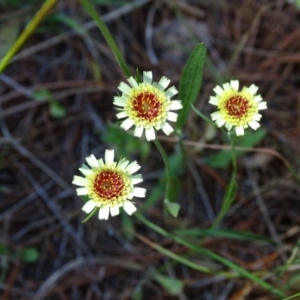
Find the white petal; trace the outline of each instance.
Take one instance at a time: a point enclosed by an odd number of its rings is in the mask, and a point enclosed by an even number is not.
[[[225,126],[228,131],[230,131],[233,125],[229,123],[226,123]]]
[[[163,76],[158,83],[158,88],[162,90],[165,90],[168,85],[169,85],[170,81],[170,79],[169,79],[164,76]]]
[[[240,127],[236,127],[236,135],[239,136],[244,135],[244,130],[243,126],[238,126]]]
[[[221,118],[222,118],[222,116],[220,112],[218,111],[215,112],[210,114],[211,117],[213,121],[217,120]]]
[[[226,90],[231,90],[231,87],[229,83],[224,83],[223,85],[223,89]]]
[[[127,166],[129,163],[129,161],[124,158],[120,160],[118,164],[118,167],[124,170],[125,170]]]
[[[223,90],[220,86],[216,86],[213,90],[217,95],[222,95],[223,94]]]
[[[172,110],[178,110],[182,108],[182,104],[180,100],[174,100],[170,102],[172,103],[171,104],[169,109]]]
[[[260,126],[260,125],[257,121],[253,120],[254,121],[248,122],[248,125],[255,130],[259,128]]]
[[[98,216],[100,220],[102,219],[107,220],[109,216],[109,207],[102,206],[102,208],[101,206],[99,210],[99,214]]]
[[[79,169],[81,173],[85,175],[89,175],[91,172],[91,170],[87,165],[83,164]]]
[[[110,212],[112,216],[115,216],[119,214],[119,208],[116,206],[112,207],[110,207]]]
[[[239,88],[239,81],[237,80],[231,80],[230,84],[232,88],[236,90],[237,92]]]
[[[257,103],[263,100],[261,96],[262,95],[258,95],[254,97],[253,100]]]
[[[146,128],[145,131],[146,138],[149,142],[150,141],[155,139],[155,131],[153,127],[149,127],[151,128]]]
[[[124,107],[126,101],[127,100],[122,97],[116,96],[115,95],[113,103],[114,105]]]
[[[172,112],[168,112],[167,118],[169,121],[176,122],[177,121],[177,117],[178,115],[176,113]]]
[[[134,196],[137,197],[144,198],[146,194],[146,189],[144,188],[139,187],[135,187],[133,193]]]
[[[131,202],[130,201],[126,201],[123,206],[123,207],[127,214],[132,215],[132,213],[136,211],[136,209],[135,205]]]
[[[136,126],[134,133],[134,136],[139,137],[141,137],[143,132],[144,127],[140,126]]]
[[[118,88],[118,89],[122,91],[123,93],[128,95],[130,93],[131,89],[131,87],[125,83],[123,82],[121,82]]]
[[[216,105],[216,107],[219,103],[219,99],[215,97],[211,96],[209,99],[209,103],[213,105]]]
[[[256,114],[253,116],[253,120],[257,121],[261,121],[260,120],[262,116],[261,114]]]
[[[223,126],[226,122],[226,120],[220,118],[220,119],[215,120],[216,125],[219,127]]]
[[[95,202],[92,200],[90,200],[86,202],[82,208],[82,210],[88,214],[96,207]]]
[[[78,188],[77,187],[76,192],[78,196],[83,195],[87,195],[88,194],[88,190],[84,187],[80,187],[82,188]]]
[[[171,87],[167,90],[166,91],[165,93],[168,98],[170,98],[177,94],[178,93],[177,89],[173,86]]]
[[[165,122],[162,126],[162,131],[167,135],[171,134],[174,130],[171,126],[171,125],[166,122],[166,124]]]
[[[73,178],[72,184],[80,186],[86,186],[86,179],[80,176],[76,176],[76,174]]]
[[[265,101],[263,102],[258,103],[258,109],[260,110],[267,109],[267,104]]]
[[[128,78],[128,82],[130,83],[133,88],[136,87],[138,87],[138,83],[136,81],[133,77],[129,77],[131,78]]]
[[[139,164],[135,161],[134,161],[130,163],[126,168],[127,171],[131,174],[135,173],[135,172],[141,168]]]
[[[152,83],[152,77],[153,79],[152,72],[150,71],[144,71],[143,74],[143,82],[150,84]]]
[[[137,174],[137,175],[131,177],[132,182],[133,184],[137,184],[143,181],[142,176],[141,174]]]
[[[88,163],[91,168],[95,167],[95,168],[99,167],[99,164],[97,160],[93,154],[92,154],[86,158],[87,163]]]
[[[110,164],[114,162],[114,150],[112,149],[107,149],[105,152],[105,162],[106,164]]]
[[[119,113],[115,116],[119,119],[123,118],[128,117],[128,116],[127,112],[123,111]]]
[[[101,168],[104,164],[104,163],[102,158],[98,160],[99,165]]]
[[[124,129],[127,130],[131,128],[133,126],[134,122],[134,121],[128,118],[122,122],[120,126]]]
[[[250,93],[253,93],[251,94],[255,95],[258,89],[258,87],[256,85],[252,84],[248,89]]]

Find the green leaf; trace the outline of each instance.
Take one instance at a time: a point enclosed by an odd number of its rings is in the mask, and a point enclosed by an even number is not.
[[[142,300],[143,298],[143,291],[142,286],[139,286],[139,285],[135,287],[131,295],[131,299],[134,300]]]
[[[51,101],[50,104],[50,115],[55,118],[64,118],[66,116],[66,112],[63,106],[59,103],[55,101]]]
[[[179,111],[177,125],[177,129],[181,130],[184,125],[192,105],[195,101],[197,97],[201,87],[202,83],[203,72],[206,55],[206,46],[202,43],[197,45],[191,54],[183,70],[179,87],[179,93],[178,97],[182,102],[183,108]]]
[[[181,292],[182,292],[184,285],[182,281],[175,278],[165,276],[156,272],[155,273],[153,276],[153,277],[161,286],[167,290],[170,295],[177,295]]]
[[[9,253],[9,249],[2,243],[0,243],[0,256],[3,255],[8,255]]]
[[[46,89],[39,89],[35,91],[34,92],[32,96],[33,100],[38,101],[43,101],[47,100],[50,101],[54,100],[54,98],[51,92]]]
[[[171,202],[167,199],[165,199],[164,202],[164,204],[167,208],[170,213],[173,217],[177,217],[180,209],[180,205],[177,203]]]
[[[182,229],[174,231],[175,234],[186,238],[189,237],[193,237],[197,238],[202,237],[216,237],[225,238],[244,241],[262,241],[267,242],[272,244],[273,240],[267,237],[266,237],[249,232],[245,231],[228,230],[222,229],[205,229],[191,228],[189,229]]]
[[[236,139],[236,146],[238,146],[250,148],[254,147],[258,144],[263,140],[267,133],[266,129],[261,128],[255,131],[251,130],[249,130],[245,131],[245,135]],[[226,168],[229,163],[230,163],[232,158],[231,151],[231,150],[224,150],[212,155],[205,159],[205,162],[212,167],[219,168]],[[244,151],[235,150],[235,153],[237,157],[247,153],[248,152]]]
[[[37,249],[32,247],[28,247],[23,250],[20,255],[20,259],[24,262],[31,263],[33,263],[37,261],[39,257],[39,253]]]

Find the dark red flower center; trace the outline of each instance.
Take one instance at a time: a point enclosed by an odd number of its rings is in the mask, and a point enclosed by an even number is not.
[[[236,118],[242,117],[248,112],[249,108],[249,104],[248,100],[240,96],[233,96],[226,101],[225,106],[226,109],[229,115],[231,116],[238,117]]]
[[[121,195],[123,192],[125,185],[125,183],[123,177],[118,173],[113,171],[107,170],[103,171],[96,176],[94,183],[94,190],[97,194],[100,197],[104,200],[110,200]]]
[[[133,109],[135,112],[137,117],[144,120],[150,121],[159,116],[161,109],[161,104],[156,95],[152,93],[146,92],[144,92],[139,94],[134,98],[133,103]]]

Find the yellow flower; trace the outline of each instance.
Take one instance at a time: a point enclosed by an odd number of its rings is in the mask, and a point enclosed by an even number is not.
[[[174,131],[173,129],[167,121],[177,122],[177,114],[170,110],[178,110],[182,108],[181,102],[177,100],[172,101],[169,99],[178,93],[175,87],[171,87],[165,91],[170,82],[166,77],[162,77],[158,83],[152,81],[152,71],[148,72],[143,72],[143,82],[138,84],[132,76],[128,80],[131,86],[130,86],[123,82],[122,81],[118,88],[123,94],[114,98],[114,103],[120,111],[117,115],[118,120],[119,119],[127,118],[121,123],[121,127],[126,130],[130,129],[134,124],[135,128],[134,135],[138,137],[142,136],[144,129],[146,138],[148,141],[156,139],[155,130],[161,129],[167,135]]]
[[[134,185],[143,181],[141,174],[131,175],[141,168],[136,161],[129,163],[129,161],[123,158],[118,163],[114,162],[114,150],[105,150],[105,162],[101,159],[97,160],[94,155],[91,155],[85,159],[90,167],[84,164],[79,169],[84,176],[86,177],[74,176],[72,183],[81,187],[76,189],[77,195],[86,195],[89,199],[82,208],[82,210],[89,214],[95,207],[99,208],[99,219],[108,219],[109,213],[114,216],[119,214],[119,208],[122,207],[130,215],[137,210],[132,201],[132,197],[145,197],[146,191],[144,188],[134,187]]]
[[[239,80],[233,80],[229,83],[223,84],[223,89],[221,86],[217,86],[213,89],[217,96],[210,96],[209,103],[218,107],[218,111],[211,114],[212,120],[216,122],[217,126],[220,127],[224,125],[229,131],[234,126],[237,135],[244,135],[244,129],[249,126],[255,130],[260,127],[259,122],[262,116],[262,115],[257,112],[267,108],[267,103],[263,101],[261,96],[256,94],[258,87],[253,84],[249,87],[245,87],[239,92]]]

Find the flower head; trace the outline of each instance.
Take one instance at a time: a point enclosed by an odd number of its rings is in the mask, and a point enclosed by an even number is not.
[[[134,124],[135,127],[134,136],[141,137],[145,128],[145,134],[148,141],[155,139],[155,129],[157,130],[162,129],[165,134],[168,135],[175,130],[173,129],[167,121],[171,121],[176,122],[177,118],[177,114],[170,111],[174,110],[178,110],[182,108],[181,102],[177,100],[172,101],[169,99],[178,93],[175,87],[173,86],[166,90],[165,90],[171,81],[165,77],[162,77],[158,83],[152,81],[152,72],[143,72],[143,83],[138,83],[132,76],[128,80],[130,86],[123,82],[122,81],[118,88],[123,94],[114,98],[114,103],[120,111],[117,115],[117,119],[127,118],[121,123],[121,127],[128,131]]]
[[[253,84],[249,87],[245,87],[240,91],[238,91],[239,87],[239,80],[233,80],[229,83],[223,84],[223,88],[217,85],[214,89],[216,96],[210,96],[209,103],[217,106],[219,110],[211,114],[212,120],[216,122],[217,126],[220,127],[224,125],[229,131],[234,126],[237,135],[244,135],[244,129],[249,126],[255,130],[261,125],[257,122],[261,119],[262,115],[258,113],[259,110],[266,109],[267,105],[265,101],[262,101],[262,97],[256,94],[258,87]]]
[[[89,214],[95,207],[99,208],[99,219],[108,219],[109,213],[114,216],[119,214],[119,208],[123,207],[126,212],[130,215],[137,210],[131,199],[134,197],[145,197],[146,190],[144,188],[134,187],[134,185],[143,181],[141,174],[131,175],[141,168],[136,161],[129,163],[129,161],[123,158],[118,163],[114,162],[114,150],[105,150],[105,162],[101,159],[97,160],[94,155],[90,155],[86,160],[89,166],[83,164],[79,170],[86,177],[74,176],[72,183],[81,187],[76,189],[77,195],[86,195],[89,199],[82,208],[82,210]]]

